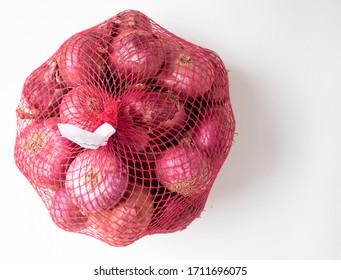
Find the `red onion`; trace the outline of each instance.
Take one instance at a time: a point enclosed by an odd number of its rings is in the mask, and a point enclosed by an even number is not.
[[[45,63],[40,67],[33,71],[26,80],[23,89],[23,95],[31,111],[35,111],[34,115],[37,117],[49,117],[54,116],[58,114],[58,107],[62,97],[68,90],[66,87],[65,83],[62,82],[58,72],[58,66],[54,59]]]
[[[217,161],[220,156],[224,156],[227,153],[232,141],[234,132],[234,121],[225,107],[212,107],[205,113],[202,121],[198,122],[194,129],[193,136],[193,144],[197,147],[202,151],[206,153]]]
[[[106,41],[102,38],[100,34],[87,32],[80,35],[77,34],[69,39],[62,45],[59,56],[59,68],[60,74],[69,87],[73,87],[82,84],[98,84],[100,80],[104,78],[106,67],[105,59],[106,61]]]
[[[170,53],[164,68],[157,77],[157,84],[179,93],[184,99],[191,98],[196,98],[201,96],[207,92],[211,88],[215,75],[215,70],[211,60],[207,57],[202,49],[192,49],[183,47],[181,48],[177,48]]]
[[[85,211],[94,212],[105,210],[113,206],[119,202],[123,196],[128,184],[128,172],[118,156],[117,156],[107,146],[94,150],[86,150],[77,156],[71,164],[67,171],[65,183],[65,188],[75,204],[76,205]]]
[[[161,41],[148,32],[141,30],[133,30],[128,30],[115,37],[109,49],[110,56],[109,57],[109,62],[111,70],[119,77],[124,80],[131,83],[134,82],[140,82],[145,81],[153,77],[158,73],[162,66],[164,61],[164,50]]]
[[[142,126],[145,126],[148,131],[155,135],[155,134],[160,135],[174,133],[182,129],[186,122],[187,117],[183,102],[179,98],[177,95],[170,91],[165,92],[153,91],[147,88],[131,87],[122,93],[121,105],[125,114],[128,114],[134,121]]]
[[[155,216],[152,223],[151,228],[156,232],[169,233],[185,229],[193,220],[199,217],[204,208],[206,201],[206,196],[202,197],[185,197],[177,194],[176,196],[165,195],[158,203],[155,207]]]
[[[109,122],[111,125],[116,126],[118,110],[117,105],[109,93],[99,87],[88,85],[76,87],[65,95],[60,105],[60,117],[61,123],[67,123],[72,124],[78,127],[92,132],[96,130],[99,126],[105,122]]]
[[[160,153],[155,163],[155,173],[160,183],[169,190],[176,192],[185,196],[189,196],[206,191],[209,187],[209,182],[212,178],[210,166],[207,160],[194,147],[182,145],[174,146]]]
[[[121,30],[125,30],[129,28],[146,30],[147,31],[151,31],[151,27],[152,28],[150,19],[147,16],[140,12],[135,10],[127,10],[119,13],[110,20],[109,21],[114,23],[118,25]]]
[[[78,207],[74,205],[72,201],[70,196],[69,196],[64,188],[57,191],[51,201],[50,214],[55,224],[61,228],[67,231],[76,231],[84,229],[87,225],[88,218],[83,214]]]
[[[37,121],[26,127],[16,138],[15,151],[15,161],[18,167],[25,176],[33,183],[40,185],[49,185],[53,186],[62,184],[62,183],[65,178],[65,173],[68,166],[73,159],[80,150],[76,148],[74,143],[65,138],[60,135],[57,125],[59,118],[49,118],[49,119]]]
[[[219,102],[225,102],[228,100],[229,96],[229,85],[228,72],[219,56],[213,51],[207,49],[205,50],[212,62],[215,69],[215,78],[211,88],[207,94],[208,100],[210,100],[214,102],[218,101]]]
[[[144,235],[152,219],[153,207],[153,201],[152,197],[147,190],[140,187],[135,187],[133,192],[128,198],[109,210],[100,212],[90,217],[90,218],[94,223],[95,228],[99,234],[99,238],[113,246],[126,246],[132,243]]]
[[[97,31],[105,35],[112,37],[114,37],[125,31],[133,29],[140,30],[151,31],[152,27],[151,20],[147,16],[140,12],[135,10],[126,10],[121,12],[107,20],[95,27]]]

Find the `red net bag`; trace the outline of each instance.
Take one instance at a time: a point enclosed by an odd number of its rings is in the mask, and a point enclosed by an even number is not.
[[[184,229],[201,214],[214,181],[230,150],[235,130],[235,122],[229,98],[228,74],[222,61],[216,53],[183,40],[166,30],[138,11],[128,10],[116,15],[100,24],[76,34],[64,42],[58,50],[44,63],[30,74],[26,80],[17,110],[17,130],[14,157],[19,170],[25,175],[45,204],[55,224],[64,230],[89,235],[114,246],[127,246],[147,234],[168,233]]]

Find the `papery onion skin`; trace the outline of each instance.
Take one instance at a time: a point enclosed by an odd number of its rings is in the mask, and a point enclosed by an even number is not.
[[[99,238],[104,240],[112,246],[121,247],[129,245],[136,241],[145,234],[152,219],[153,207],[153,200],[147,189],[137,186],[136,185],[128,195],[129,197],[124,200],[111,209],[93,215],[89,218],[94,222],[95,229],[99,232]]]
[[[68,90],[65,83],[60,79],[58,67],[57,62],[53,59],[52,59],[33,71],[25,81],[22,94],[24,98],[28,105],[28,108],[32,113],[33,111],[36,118],[41,118],[54,116],[58,115],[58,107],[62,97]]]
[[[121,30],[122,31],[126,30],[130,28],[135,29],[139,29],[147,31],[151,31],[152,29],[151,21],[147,16],[140,12],[135,10],[126,10],[124,11],[119,13],[110,20],[110,22],[113,22],[118,25]]]
[[[101,81],[103,80],[107,69],[106,60],[107,55],[106,51],[107,43],[106,38],[102,38],[103,35],[95,32],[89,33],[77,34],[68,39],[61,47],[58,58],[58,62],[60,74],[69,87],[73,87],[82,84],[92,84],[101,85]]]
[[[44,120],[39,120],[26,127],[19,135],[16,140],[14,156],[16,164],[21,172],[27,177],[30,182],[40,185],[61,185],[65,177],[65,173],[69,165],[73,159],[81,150],[72,142],[60,135],[57,124],[60,119],[55,117]]]
[[[67,231],[78,231],[84,229],[89,225],[87,223],[88,219],[80,210],[77,206],[73,204],[72,200],[64,188],[60,188],[55,194],[52,199],[50,209],[50,214],[52,219],[57,226]]]
[[[112,72],[127,83],[134,83],[147,81],[149,79],[155,77],[160,70],[164,62],[164,57],[165,55],[163,46],[161,41],[150,33],[142,30],[127,30],[114,38],[109,49],[110,56],[109,57],[109,66]]]
[[[160,201],[156,204],[154,214],[153,221],[150,227],[153,232],[158,233],[170,233],[183,230],[195,219],[199,217],[205,206],[206,200],[206,196],[186,197],[175,193],[166,193],[161,197]]]
[[[119,13],[95,27],[97,31],[105,35],[107,35],[113,38],[117,36],[123,32],[134,29],[137,30],[142,30],[150,32],[152,31],[152,24],[150,19],[144,14],[136,10],[126,10]]]
[[[209,162],[201,154],[198,150],[191,146],[179,145],[170,148],[160,153],[155,162],[155,171],[157,178],[161,184],[169,190],[185,196],[190,196],[209,190],[211,176],[210,173],[211,172]]]
[[[205,113],[203,118],[197,122],[193,130],[191,140],[194,146],[195,146],[208,157],[208,159],[214,162],[215,166],[221,166],[225,160],[228,154],[231,147],[234,136],[235,130],[235,121],[233,115],[228,111],[228,107],[222,106],[214,106],[207,109]]]
[[[93,212],[101,211],[112,207],[120,201],[128,186],[128,170],[123,164],[120,158],[106,146],[95,150],[86,150],[77,156],[71,164],[67,172],[65,182],[65,187],[73,202],[84,211]]]
[[[218,103],[223,104],[229,102],[229,80],[228,71],[222,61],[220,57],[215,52],[211,50],[205,49],[205,51],[208,57],[211,61],[215,69],[215,78],[211,88],[207,93],[205,97],[206,97],[208,102],[214,103]]]
[[[200,97],[204,95],[212,86],[215,76],[215,69],[210,59],[208,59],[203,50],[199,48],[194,50],[187,47],[175,47],[172,51],[168,53],[168,57],[164,67],[157,77],[157,84],[168,89],[179,93],[182,98],[186,100]]]
[[[138,124],[145,127],[150,132],[151,136],[157,136],[177,133],[186,125],[187,116],[184,104],[180,98],[174,93],[170,91],[163,92],[159,91],[153,91],[147,88],[129,88],[123,92],[121,102],[124,107],[124,114],[128,115]]]

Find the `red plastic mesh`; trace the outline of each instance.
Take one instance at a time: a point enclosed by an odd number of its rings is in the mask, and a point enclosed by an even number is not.
[[[113,246],[126,246],[146,235],[158,233],[169,233],[184,229],[201,214],[213,183],[230,150],[235,130],[235,123],[229,96],[228,74],[222,61],[216,53],[186,41],[169,32],[138,11],[126,10],[99,24],[76,34],[64,42],[58,50],[44,63],[30,74],[26,80],[17,110],[17,130],[14,156],[17,166],[27,178],[46,205],[53,220],[59,227],[67,231],[82,233],[99,239]],[[84,148],[61,136],[57,123],[68,123],[93,133],[105,121],[117,130],[109,139],[107,144],[96,149]]]

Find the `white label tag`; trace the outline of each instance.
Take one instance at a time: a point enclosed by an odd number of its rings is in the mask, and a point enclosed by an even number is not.
[[[100,126],[93,132],[91,132],[82,129],[72,124],[68,124],[58,123],[58,127],[60,132],[62,136],[72,141],[80,146],[84,148],[93,149],[97,149],[101,146],[105,146],[108,140],[116,131],[114,127],[107,123],[104,123]]]

